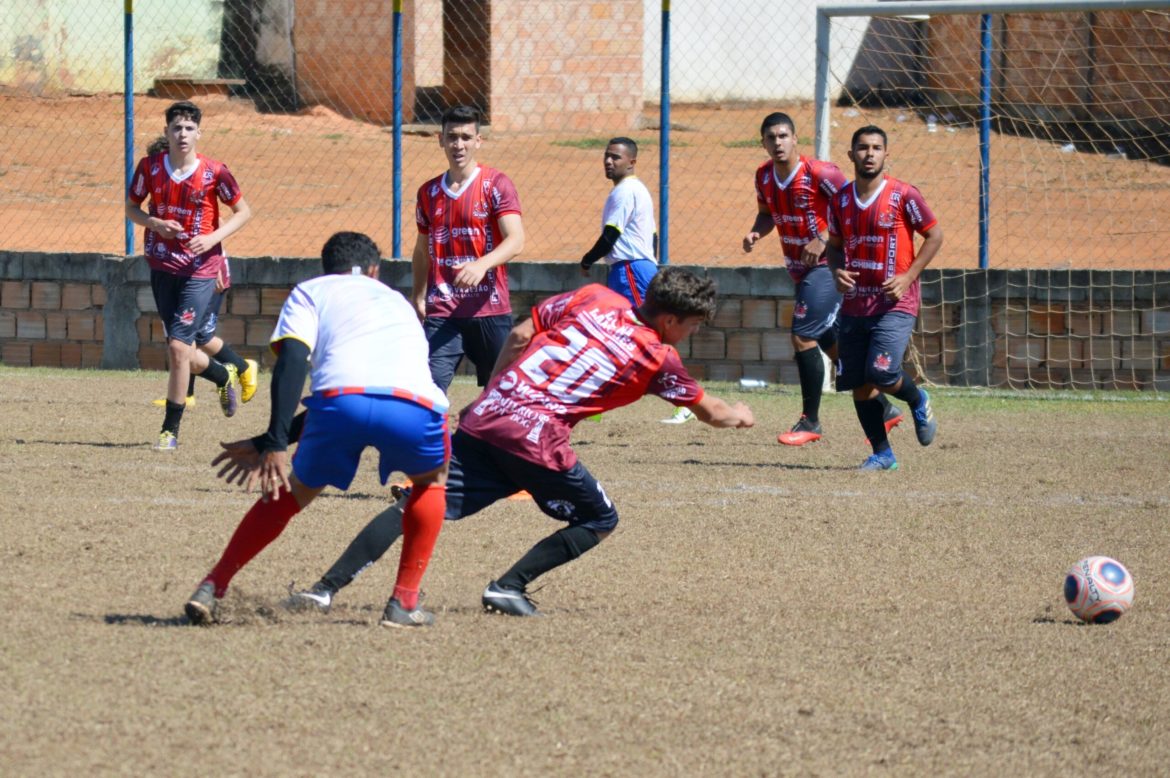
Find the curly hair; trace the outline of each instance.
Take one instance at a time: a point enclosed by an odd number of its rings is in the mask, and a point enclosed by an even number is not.
[[[712,279],[701,277],[690,271],[676,267],[665,267],[656,274],[649,285],[642,309],[647,316],[670,314],[684,318],[692,316],[702,316],[707,323],[713,318],[716,310],[716,284]]]

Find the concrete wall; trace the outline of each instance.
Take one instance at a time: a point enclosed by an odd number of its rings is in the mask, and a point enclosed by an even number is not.
[[[671,4],[671,97],[676,102],[748,100],[812,100],[815,92],[815,9],[820,0],[791,0],[782,4],[771,0],[689,0]],[[660,101],[662,0],[642,0],[644,17],[643,96],[648,102]],[[868,18],[836,18],[832,22],[831,74],[848,74],[856,58],[868,23]]]
[[[20,0],[0,3],[0,83],[38,95],[49,95],[76,92],[119,93],[123,90],[123,35],[124,3],[105,0]],[[156,76],[181,74],[202,78],[215,78],[223,17],[223,0],[135,0],[134,41],[138,92],[147,90]]]
[[[910,368],[932,381],[944,384],[1043,387],[1170,389],[1170,273],[1123,271],[928,271],[924,276],[922,309]],[[64,255],[0,252],[0,359],[5,365],[165,369],[165,341],[154,307],[145,260],[90,254]],[[747,376],[785,384],[798,384],[787,324],[791,319],[793,284],[781,268],[695,268],[690,269],[716,279],[721,301],[716,320],[679,348],[690,370],[700,379],[734,380]],[[272,365],[267,343],[284,298],[295,283],[320,273],[318,260],[259,258],[233,261],[234,286],[221,313],[219,334],[242,354]],[[523,316],[536,300],[582,284],[575,263],[517,263],[509,267],[514,309]],[[410,283],[410,263],[400,261],[383,264],[383,280],[406,293]]]

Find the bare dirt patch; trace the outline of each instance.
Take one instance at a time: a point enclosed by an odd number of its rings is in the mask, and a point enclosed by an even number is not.
[[[939,389],[934,401],[942,426],[934,447],[921,449],[906,428],[893,433],[901,471],[869,475],[852,470],[865,453],[851,406],[844,398],[826,398],[824,442],[805,449],[783,449],[773,441],[798,413],[795,393],[746,394],[761,424],[745,432],[657,424],[669,407],[650,399],[577,428],[577,449],[617,504],[623,520],[616,534],[578,561],[549,575],[537,597],[548,619],[514,620],[480,613],[482,586],[555,525],[526,502],[507,502],[444,529],[424,585],[440,620],[433,630],[405,634],[376,626],[395,567],[385,561],[363,574],[328,616],[287,614],[277,606],[289,581],[312,581],[387,499],[370,462],[348,494],[327,493],[237,577],[220,627],[186,627],[180,607],[253,500],[215,480],[208,465],[219,441],[253,433],[267,422],[266,390],[233,420],[222,419],[203,385],[176,456],[155,455],[147,447],[161,414],[148,404],[163,386],[159,375],[0,369],[1,586],[6,596],[0,633],[0,753],[10,774],[377,774],[516,775],[871,774],[1057,774],[1094,765],[1127,775],[1160,775],[1170,757],[1166,700],[1170,690],[1166,517],[1170,502],[1163,464],[1170,459],[1164,402],[1105,403],[978,399]],[[1138,580],[1134,611],[1113,626],[1088,628],[1073,622],[1060,597],[1063,570],[1089,552],[1118,556]],[[457,383],[453,405],[472,400],[473,386]]]
[[[236,256],[315,256],[324,238],[339,228],[370,232],[389,254],[393,236],[391,134],[382,128],[349,120],[322,106],[297,115],[259,114],[248,101],[206,97],[202,152],[227,162],[240,181],[257,217],[227,247]],[[1058,145],[998,134],[992,139],[990,258],[991,267],[1167,268],[1164,204],[1170,184],[1170,168],[1142,161],[1115,160],[1096,153],[1063,153]],[[0,249],[122,253],[124,187],[121,97],[105,96],[44,100],[0,93],[0,176]],[[674,106],[670,186],[669,252],[674,264],[749,265],[739,246],[756,213],[751,174],[764,157],[757,144],[759,119],[770,110],[787,109],[796,120],[804,152],[812,154],[813,110],[808,106]],[[607,135],[631,134],[643,144],[638,170],[658,200],[659,154],[657,130],[615,126],[608,134],[488,132],[480,161],[506,171],[515,181],[523,203],[528,240],[524,260],[575,261],[597,238],[601,206],[609,185],[602,176],[601,147]],[[977,130],[966,126],[929,132],[921,119],[908,110],[853,111],[835,108],[831,158],[849,172],[845,153],[852,130],[873,121],[891,133],[890,173],[918,185],[939,215],[947,241],[935,264],[942,267],[977,267],[979,162]],[[403,253],[408,257],[414,242],[413,211],[416,188],[446,167],[435,137],[406,135],[403,150]],[[161,130],[167,101],[138,97],[135,121],[138,154]],[[749,264],[778,264],[779,244],[773,240],[766,251],[752,253]],[[658,120],[650,108],[643,124]]]

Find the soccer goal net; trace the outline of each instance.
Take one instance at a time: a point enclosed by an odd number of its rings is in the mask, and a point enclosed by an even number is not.
[[[849,130],[873,123],[889,132],[889,174],[918,186],[941,218],[946,268],[962,267],[924,288],[924,305],[915,342],[919,369],[929,378],[993,386],[1170,389],[1170,232],[1165,201],[1170,185],[1170,2],[899,2],[817,6],[817,153],[822,159],[843,155],[828,143],[848,143]]]

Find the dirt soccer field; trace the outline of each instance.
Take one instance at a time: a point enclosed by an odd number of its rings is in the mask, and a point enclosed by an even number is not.
[[[218,627],[186,626],[181,607],[253,499],[213,478],[216,441],[253,435],[267,423],[268,387],[233,420],[224,420],[203,384],[175,456],[148,450],[162,414],[149,404],[163,389],[164,375],[0,369],[0,445],[3,620],[0,638],[0,770],[5,775],[932,775],[1058,775],[1085,768],[1132,776],[1164,775],[1170,756],[1169,572],[1170,429],[1166,402],[1002,399],[937,390],[934,403],[942,425],[934,447],[921,449],[907,424],[892,435],[903,469],[889,474],[854,471],[866,452],[848,400],[826,399],[826,440],[805,449],[782,449],[774,436],[798,415],[794,391],[716,392],[750,401],[760,423],[746,432],[657,424],[670,408],[653,398],[578,427],[577,449],[617,504],[623,520],[614,536],[578,561],[548,575],[536,597],[548,618],[523,620],[483,614],[481,588],[554,526],[530,502],[509,501],[443,531],[423,588],[440,621],[434,629],[404,633],[376,626],[397,565],[385,561],[360,577],[329,615],[288,614],[278,606],[289,580],[309,584],[387,500],[369,459],[349,495],[328,492],[237,578]],[[1060,596],[1064,570],[1088,553],[1113,555],[1127,564],[1138,582],[1134,609],[1115,625],[1091,627],[1074,622]],[[474,397],[466,382],[452,391],[456,407]]]

